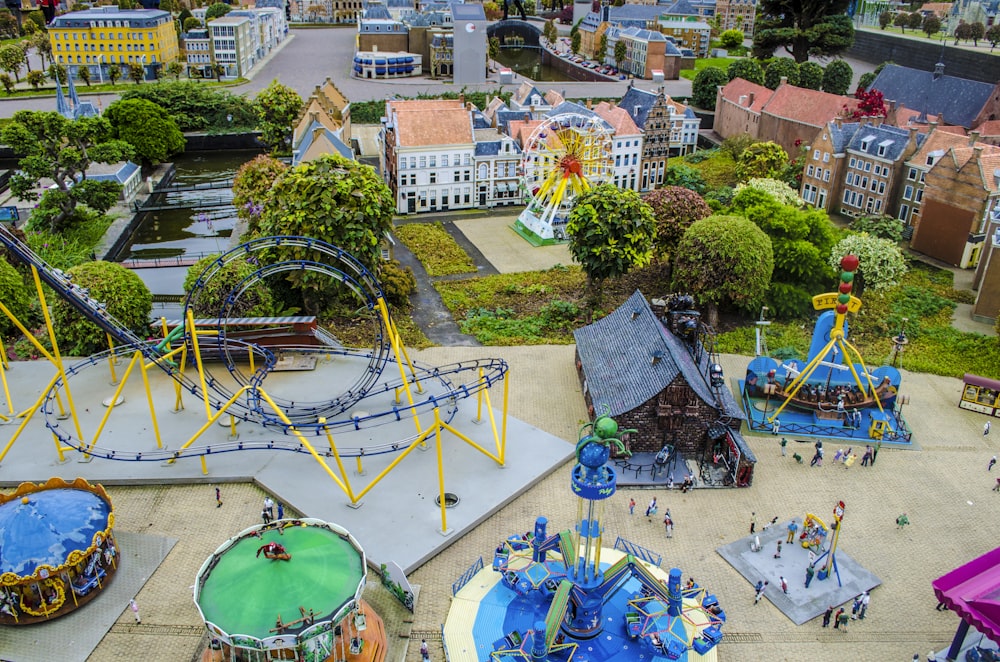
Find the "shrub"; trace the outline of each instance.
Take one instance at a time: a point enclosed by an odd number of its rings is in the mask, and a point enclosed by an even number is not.
[[[852,231],[862,233],[862,232],[894,242],[902,241],[903,224],[900,220],[888,215],[864,215],[857,218],[852,222],[850,227]]]
[[[391,307],[401,310],[408,310],[410,306],[409,296],[416,291],[417,286],[415,277],[411,268],[403,265],[397,260],[381,263],[379,278],[384,297]]]
[[[116,263],[97,261],[85,263],[67,270],[73,277],[73,282],[80,287],[88,289],[90,298],[106,305],[107,312],[126,327],[143,337],[148,331],[148,320],[152,305],[152,296],[144,283],[135,273]],[[52,316],[57,339],[64,354],[72,356],[90,355],[107,347],[106,333],[93,323],[87,320],[63,299],[57,299],[52,305]]]
[[[799,65],[799,86],[805,88],[815,90],[820,90],[822,84],[824,72],[823,67],[817,63],[809,61]]]
[[[764,85],[770,89],[775,90],[780,84],[782,77],[786,78],[789,85],[798,85],[799,81],[799,65],[794,59],[781,57],[775,59],[770,63],[765,71]]]
[[[223,306],[233,290],[257,270],[257,265],[243,260],[233,260],[214,273],[197,294],[193,302],[193,310],[196,316],[209,317],[217,317],[222,313]],[[273,315],[275,310],[274,299],[266,281],[257,281],[243,292],[227,311],[227,317],[264,317]],[[214,255],[203,257],[188,269],[183,285],[186,294],[190,294],[202,273],[220,256]]]
[[[716,104],[718,87],[726,84],[729,80],[726,71],[718,67],[709,67],[703,69],[697,73],[692,85],[692,94],[691,101],[695,106],[706,109],[714,109]]]
[[[826,92],[839,95],[845,95],[849,88],[853,79],[853,70],[849,64],[843,60],[835,60],[827,65],[824,71],[822,90]]]
[[[31,298],[29,294],[32,290],[28,289],[20,273],[6,259],[0,258],[0,299],[10,311],[23,324],[27,323],[25,318],[29,310]],[[6,337],[18,331],[15,326],[6,315],[0,314],[0,334]]]
[[[736,60],[730,64],[727,70],[727,75],[730,80],[740,78],[759,85],[762,85],[764,81],[764,70],[756,59],[749,58],[744,58]]]

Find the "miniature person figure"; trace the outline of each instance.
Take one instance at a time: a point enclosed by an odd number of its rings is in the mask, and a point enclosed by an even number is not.
[[[863,596],[863,594],[859,594],[854,600],[852,605],[852,609],[851,620],[857,620],[858,611],[860,610]]]
[[[749,532],[752,536],[755,532],[756,526],[756,517],[755,512],[752,512],[751,517]]]
[[[787,525],[787,533],[786,544],[792,544],[794,540],[794,537],[798,529],[797,523],[793,520]]]
[[[284,519],[284,507],[282,503],[278,501],[277,506],[277,520],[281,520]]]
[[[902,530],[906,525],[910,524],[906,513],[902,513],[899,517],[896,518],[897,529]],[[1000,478],[998,478],[998,486],[1000,486]]]
[[[788,444],[787,438],[783,437],[782,436],[780,443],[781,456],[786,458],[786,450],[787,442]]]
[[[864,620],[868,606],[870,602],[870,595],[869,591],[865,591],[862,596],[861,605],[858,614],[858,620]]]
[[[519,12],[521,16],[521,20],[527,21],[525,9],[521,1],[522,0],[514,0],[514,6]],[[504,0],[503,5],[503,20],[508,20],[508,14],[509,6],[508,0]]]
[[[264,510],[266,510],[268,514],[268,521],[273,520],[274,518],[274,503],[270,496],[265,496],[263,504]]]
[[[983,434],[985,436],[989,435],[991,427],[991,424],[989,420],[984,423]]]
[[[788,587],[787,580],[782,576],[780,576],[779,579],[780,585],[783,593],[787,594],[788,592]]]
[[[647,507],[646,514],[647,518],[651,518],[649,517],[657,512],[657,500],[655,496],[654,496]]]
[[[780,420],[776,418],[775,418],[772,425],[772,434],[774,435],[778,435],[780,431],[780,425],[781,427]]]
[[[663,521],[665,528],[667,538],[672,538],[673,523],[671,518],[669,509],[666,509]]]
[[[995,491],[1000,492],[1000,478],[999,476],[996,480],[996,484],[992,491]]]
[[[133,613],[135,620],[136,624],[141,624],[141,619],[138,606],[136,601],[134,598],[129,600],[129,607]]]
[[[222,506],[220,487],[216,487],[215,490],[215,495],[217,503],[217,508]]]
[[[429,652],[428,645],[425,639],[422,639],[420,648],[420,652],[421,658],[423,662],[429,662]]]
[[[807,565],[806,571],[806,575],[804,587],[808,589],[811,582],[815,575],[815,571],[812,565]]]
[[[634,511],[636,504],[636,503],[634,498],[630,498],[628,506],[629,513],[630,515],[634,515]]]
[[[754,602],[755,606],[763,596],[767,586],[768,582],[759,580],[755,587],[756,592]]]
[[[824,628],[828,627],[832,617],[834,610],[834,606],[828,606],[828,609],[824,612],[822,626]]]
[[[778,539],[777,543],[776,552],[772,558],[779,559],[781,558],[781,553],[782,541]]]
[[[849,619],[845,612],[845,610],[842,606],[837,612],[834,618],[834,629],[840,629],[840,626],[843,624],[846,631],[846,624]]]
[[[994,465],[995,465],[997,461],[997,457],[995,454],[991,459],[988,464],[988,471],[991,471]]]
[[[262,510],[261,515],[264,525],[268,525],[271,521],[269,512],[266,508]]]

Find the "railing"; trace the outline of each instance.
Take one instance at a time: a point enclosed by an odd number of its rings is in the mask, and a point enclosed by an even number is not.
[[[654,551],[627,540],[619,536],[616,540],[614,545],[614,549],[629,554],[654,565],[660,568],[662,561],[662,556]]]
[[[478,572],[483,569],[484,566],[482,557],[479,557],[452,585],[452,592],[454,597],[472,578]]]
[[[127,268],[135,268],[138,264],[147,267],[167,267],[190,266],[202,258],[214,255],[220,255],[222,251],[216,252],[186,252],[180,255],[161,257],[135,257],[122,260],[120,264]]]

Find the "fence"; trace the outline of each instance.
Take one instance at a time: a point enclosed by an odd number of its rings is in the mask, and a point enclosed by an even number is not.
[[[453,596],[465,586],[477,572],[483,569],[484,566],[482,557],[479,557],[452,585],[452,590]]]
[[[662,561],[662,556],[658,553],[623,538],[619,536],[616,540],[614,545],[614,549],[629,554],[654,565],[660,568]]]

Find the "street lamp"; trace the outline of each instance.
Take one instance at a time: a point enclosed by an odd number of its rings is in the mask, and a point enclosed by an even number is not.
[[[102,53],[100,56],[100,60],[98,65],[100,78],[102,87],[104,84],[104,77],[103,73],[105,57]]]

